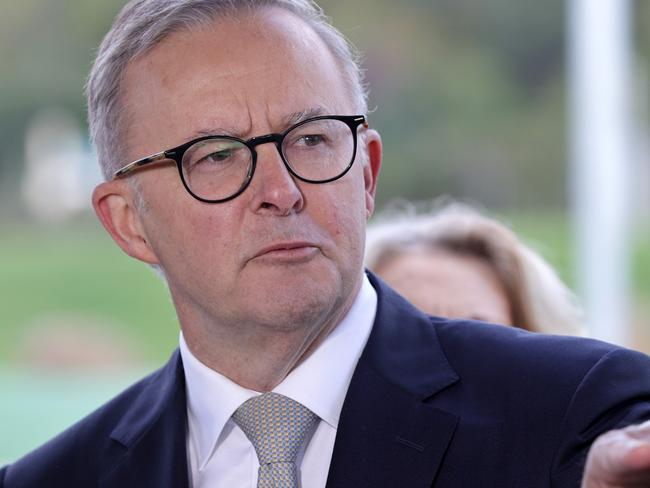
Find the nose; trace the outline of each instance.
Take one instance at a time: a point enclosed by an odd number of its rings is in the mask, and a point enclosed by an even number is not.
[[[256,146],[257,158],[255,173],[251,182],[251,186],[248,190],[252,195],[251,203],[255,212],[283,216],[300,212],[304,206],[304,197],[294,178],[287,169],[280,155],[279,149],[275,143],[270,142]]]

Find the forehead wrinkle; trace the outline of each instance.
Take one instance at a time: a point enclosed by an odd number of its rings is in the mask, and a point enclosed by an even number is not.
[[[245,110],[246,116],[243,124],[233,123],[229,121],[224,121],[218,120],[215,116],[215,120],[209,122],[204,125],[187,136],[187,140],[205,136],[224,135],[242,138],[252,130],[253,121],[250,109],[246,103],[242,103],[246,108]],[[230,91],[234,93],[234,89]]]
[[[310,118],[326,115],[331,115],[323,106],[316,106],[299,111],[293,112],[281,118],[281,130],[285,129]],[[208,127],[195,131],[188,136],[188,140],[191,139],[207,136],[224,135],[237,137],[241,138],[245,135],[249,135],[250,129],[240,130],[231,125],[217,125]],[[249,121],[250,119],[250,111],[249,113]]]

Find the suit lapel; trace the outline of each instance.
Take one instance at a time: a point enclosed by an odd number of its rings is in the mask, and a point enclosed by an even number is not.
[[[184,374],[179,352],[177,350],[166,366],[153,376],[149,380],[111,435],[113,441],[112,450],[106,456],[104,477],[100,481],[100,488],[131,486],[165,488],[188,488],[188,473],[186,451],[186,427],[187,423]]]
[[[458,422],[457,416],[427,405],[426,400],[457,381],[458,377],[446,360],[429,319],[418,311],[370,274],[370,279],[378,294],[378,308],[373,330],[355,371],[342,411],[326,488],[367,487],[431,487]]]

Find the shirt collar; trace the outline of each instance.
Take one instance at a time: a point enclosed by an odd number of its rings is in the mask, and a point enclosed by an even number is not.
[[[325,339],[321,345],[283,380],[273,391],[282,394],[303,404],[333,428],[337,428],[341,410],[355,367],[368,339],[375,317],[378,296],[364,273],[362,285],[351,308],[341,322]],[[226,423],[241,404],[260,393],[242,387],[231,380],[201,363],[190,351],[181,332],[179,341],[186,381],[189,424],[194,427],[200,467],[206,465],[215,449]]]

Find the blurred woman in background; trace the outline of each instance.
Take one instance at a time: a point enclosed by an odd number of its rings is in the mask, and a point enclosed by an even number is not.
[[[521,242],[513,232],[497,220],[487,217],[468,205],[456,203],[447,203],[430,211],[418,213],[413,206],[378,216],[369,227],[366,245],[366,266],[419,308],[428,314],[457,318],[467,318],[513,326],[535,332],[574,335],[585,335],[581,312],[574,295],[560,279],[551,266],[538,254]]]

